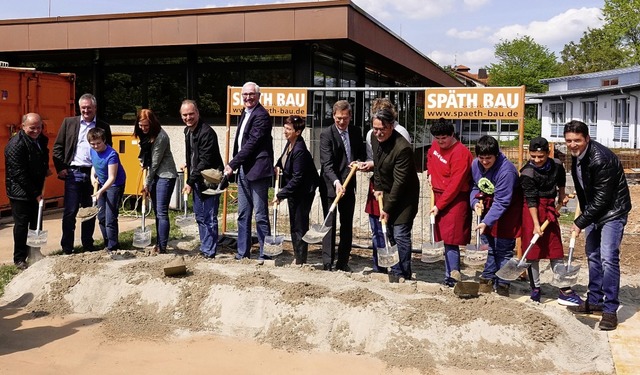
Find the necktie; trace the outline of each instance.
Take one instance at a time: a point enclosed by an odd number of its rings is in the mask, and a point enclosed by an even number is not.
[[[345,151],[348,163],[351,163],[351,152],[349,138],[348,133],[347,131],[343,131],[342,130],[341,135],[344,145]]]

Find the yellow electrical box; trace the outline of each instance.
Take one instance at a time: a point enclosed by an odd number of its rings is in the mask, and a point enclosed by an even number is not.
[[[138,157],[140,150],[137,139],[130,133],[120,132],[112,132],[113,147],[119,154],[120,160],[126,173],[126,179],[124,195],[141,195],[142,183],[142,169]]]

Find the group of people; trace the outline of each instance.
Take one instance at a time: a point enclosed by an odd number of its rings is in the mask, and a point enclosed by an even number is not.
[[[550,157],[549,143],[545,138],[537,137],[531,140],[529,146],[529,160],[519,172],[500,150],[496,139],[487,135],[480,137],[475,146],[476,160],[456,138],[453,125],[441,120],[430,128],[435,140],[427,156],[427,170],[435,199],[431,213],[436,215],[435,240],[444,242],[445,284],[453,287],[460,279],[460,245],[469,244],[472,229],[480,232],[482,244],[488,247],[487,259],[479,279],[481,293],[494,291],[503,296],[509,296],[510,281],[499,278],[496,273],[514,256],[516,238],[521,237],[523,246],[532,244],[525,260],[531,263],[528,272],[531,289],[531,300],[539,302],[541,297],[539,259],[549,259],[552,267],[563,262],[564,254],[558,219],[558,208],[568,202],[569,197],[566,193],[566,173],[561,161]],[[631,203],[629,190],[621,163],[614,153],[589,137],[588,125],[574,119],[564,126],[564,137],[572,158],[571,172],[580,210],[575,219],[571,229],[576,235],[584,231],[589,272],[588,294],[584,301],[570,287],[560,288],[557,301],[575,314],[603,314],[598,327],[603,331],[617,328],[618,291],[620,286],[619,249]],[[474,229],[471,224],[471,207],[481,212],[479,223]],[[533,245],[534,234],[539,236]]]
[[[375,99],[371,108],[372,128],[363,140],[361,129],[351,123],[352,106],[344,99],[333,105],[333,124],[320,133],[320,174],[302,136],[306,120],[298,115],[285,118],[283,128],[286,145],[274,164],[271,116],[260,103],[260,87],[252,81],[242,85],[243,109],[235,136],[232,159],[224,165],[215,131],[201,119],[195,100],[184,100],[180,107],[186,151],[184,195],[193,193],[193,208],[200,236],[200,254],[209,259],[217,255],[218,233],[219,186],[235,176],[238,188],[238,234],[236,259],[251,258],[252,220],[255,216],[259,248],[257,256],[261,261],[269,258],[263,251],[265,238],[271,234],[267,205],[287,200],[295,265],[307,263],[308,244],[302,238],[308,230],[311,206],[317,187],[330,232],[322,239],[322,261],[324,270],[349,271],[356,194],[355,171],[372,172],[365,209],[369,215],[374,248],[373,271],[388,273],[391,283],[411,279],[411,232],[418,210],[420,186],[409,133],[396,121],[397,113],[388,98]],[[556,204],[567,204],[565,169],[558,159],[551,159],[548,140],[537,136],[529,145],[530,159],[519,172],[500,150],[497,139],[485,134],[475,144],[475,160],[468,148],[458,141],[452,124],[441,119],[430,127],[434,140],[427,154],[426,171],[434,200],[428,214],[435,216],[435,240],[444,242],[444,284],[453,288],[461,279],[459,246],[469,244],[472,231],[479,231],[482,244],[488,247],[488,256],[479,280],[481,291],[508,296],[510,283],[495,274],[513,256],[517,237],[525,244],[536,234],[540,237],[527,256],[532,300],[541,301],[539,259],[550,259],[552,266],[562,262],[564,257]],[[558,302],[576,313],[603,313],[600,329],[614,329],[617,325],[618,292],[620,279],[619,248],[631,202],[627,183],[619,160],[610,150],[589,138],[588,127],[578,120],[565,124],[564,136],[572,157],[571,171],[581,212],[576,218],[571,231],[585,232],[589,272],[589,291],[584,301],[570,287],[559,290]],[[99,208],[97,216],[107,252],[118,250],[118,206],[122,198],[126,176],[112,143],[110,125],[96,118],[97,103],[94,95],[86,94],[79,97],[80,116],[65,118],[53,146],[53,159],[58,178],[64,180],[64,207],[61,244],[64,254],[72,254],[78,208],[91,206],[95,200]],[[48,169],[49,152],[40,116],[32,112],[23,117],[22,128],[5,148],[7,189],[14,219],[14,263],[20,268],[27,268],[27,231],[36,227],[38,202],[42,199],[45,177],[53,173]],[[169,231],[168,207],[178,174],[167,133],[163,130],[157,116],[147,108],[138,112],[133,133],[139,139],[141,166],[147,171],[141,191],[151,197],[158,232],[154,252],[166,253]],[[382,224],[386,223],[389,242],[398,248],[399,262],[388,269],[378,266],[377,250],[385,247]],[[81,240],[84,251],[95,251],[93,236],[95,218],[81,223]],[[281,187],[270,202],[268,192],[276,173],[281,173]],[[340,238],[336,251],[337,213],[329,215],[336,207],[340,218]],[[471,226],[472,208],[480,212],[479,224]],[[224,178],[211,178],[212,169]]]

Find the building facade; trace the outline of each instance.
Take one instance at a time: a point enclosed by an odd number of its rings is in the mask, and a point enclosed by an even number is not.
[[[549,85],[548,92],[536,96],[541,102],[542,136],[554,142],[564,142],[563,129],[565,123],[572,120],[580,120],[588,125],[591,138],[611,148],[626,148],[637,149],[639,144],[638,129],[638,117],[640,90],[640,66],[631,67],[565,77],[545,79],[539,81]]]

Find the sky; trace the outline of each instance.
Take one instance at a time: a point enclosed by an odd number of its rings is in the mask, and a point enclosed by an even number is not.
[[[603,23],[601,11],[605,0],[540,0],[534,1],[512,0],[351,0],[359,7],[420,52],[442,66],[466,65],[474,72],[497,61],[494,56],[495,45],[501,41],[506,41],[527,35],[556,54],[558,59],[565,44],[573,41],[577,43],[588,28],[599,28]],[[30,18],[137,12],[282,3],[302,2],[285,0],[276,1],[266,0],[243,1],[239,0],[16,0],[0,0],[0,19]]]

